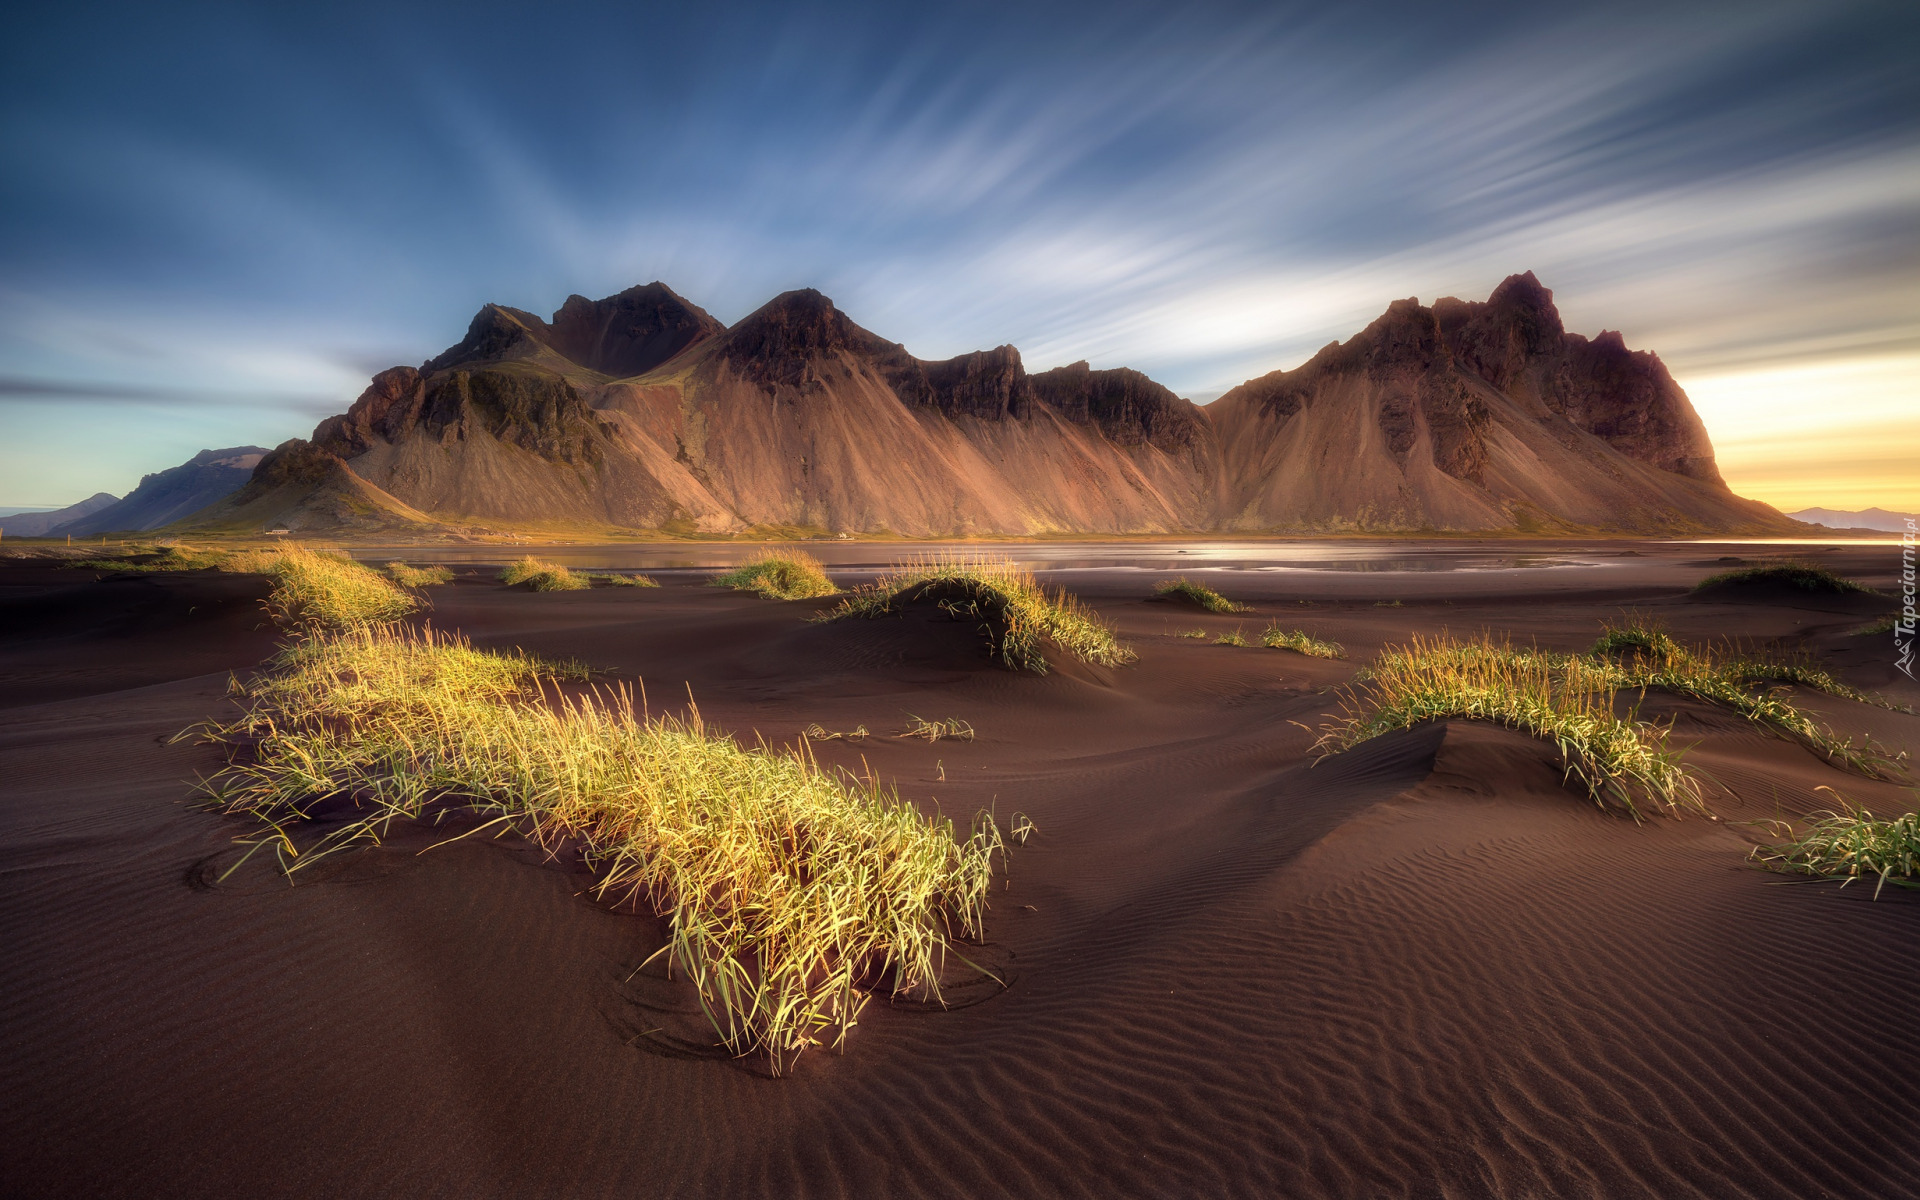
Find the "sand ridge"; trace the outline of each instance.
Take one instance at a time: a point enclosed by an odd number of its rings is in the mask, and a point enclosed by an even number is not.
[[[703,587],[697,573],[662,572],[663,588],[524,595],[473,575],[434,592],[433,622],[489,645],[583,657],[675,710],[691,689],[710,723],[784,743],[810,723],[888,733],[912,714],[970,720],[978,740],[820,742],[820,759],[894,780],[908,799],[953,814],[1024,811],[1039,825],[994,898],[987,951],[1012,986],[945,1012],[872,1006],[844,1056],[812,1055],[786,1080],[645,1036],[688,1015],[670,983],[632,972],[660,943],[656,921],[593,904],[579,866],[506,841],[469,841],[417,855],[445,830],[413,830],[292,887],[252,865],[214,884],[240,827],[184,803],[218,753],[168,736],[225,704],[226,677],[267,653],[255,580],[200,574],[120,581],[42,564],[0,564],[0,933],[0,1134],[4,1191],[40,1195],[701,1195],[1903,1196],[1920,1176],[1920,1063],[1908,1032],[1920,971],[1920,897],[1785,882],[1742,861],[1762,818],[1825,806],[1824,783],[1875,806],[1912,803],[1903,787],[1850,777],[1724,713],[1663,701],[1718,793],[1721,820],[1621,820],[1560,786],[1552,749],[1502,730],[1451,722],[1384,737],[1316,765],[1307,750],[1339,684],[1382,645],[1417,631],[1496,629],[1572,650],[1625,606],[1655,612],[1684,637],[1800,638],[1856,685],[1919,701],[1850,612],[1686,597],[1712,551],[1643,545],[1644,559],[1575,586],[1551,571],[1477,577],[1206,575],[1254,614],[1170,613],[1137,572],[1061,572],[1140,652],[1133,667],[1021,675],[987,665],[969,628],[927,619],[808,625],[820,601],[778,604]],[[1256,631],[1271,618],[1345,643],[1349,659],[1327,660],[1172,636],[1183,629]],[[1800,697],[1839,728],[1915,749],[1920,717],[1823,697]],[[1893,556],[1865,547],[1827,555],[1843,572],[1875,583]]]

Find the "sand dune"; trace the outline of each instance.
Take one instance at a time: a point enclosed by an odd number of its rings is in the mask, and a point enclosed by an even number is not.
[[[1454,722],[1415,728],[1314,764],[1307,749],[1339,683],[1388,641],[1488,626],[1572,649],[1628,604],[1663,615],[1679,635],[1798,640],[1858,685],[1920,701],[1855,616],[1814,606],[1688,599],[1718,551],[1644,544],[1642,556],[1572,585],[1566,573],[1207,576],[1259,612],[1227,617],[1156,604],[1139,572],[1063,573],[1139,650],[1133,666],[1022,675],[988,665],[970,628],[918,612],[896,621],[805,623],[822,601],[781,604],[706,588],[696,573],[657,572],[666,587],[531,595],[471,575],[435,592],[433,620],[486,644],[583,657],[676,709],[690,688],[710,723],[784,743],[810,723],[886,734],[912,714],[970,720],[979,740],[818,742],[821,760],[874,771],[929,808],[1030,813],[1040,832],[1013,855],[982,954],[1012,985],[960,987],[950,1011],[873,1005],[843,1055],[809,1054],[790,1078],[676,1045],[700,1030],[687,995],[641,963],[661,942],[657,921],[594,904],[582,868],[505,839],[423,849],[448,831],[417,828],[289,886],[261,863],[219,880],[245,827],[185,803],[219,753],[169,736],[223,708],[227,677],[268,653],[255,580],[201,574],[96,582],[93,572],[0,563],[0,1030],[0,1190],[24,1196],[400,1196],[1904,1196],[1920,1175],[1920,1054],[1910,1037],[1920,905],[1912,893],[1789,883],[1744,863],[1760,819],[1825,806],[1824,784],[1874,805],[1912,805],[1908,790],[1838,773],[1801,748],[1712,709],[1664,700],[1726,820],[1622,820],[1563,787],[1553,750],[1505,730]],[[1271,616],[1347,644],[1349,659],[1327,660],[1172,636],[1184,629],[1256,631]],[[1841,729],[1916,748],[1920,718],[1820,696],[1807,702]],[[1861,549],[1824,556],[1871,583],[1888,558]]]

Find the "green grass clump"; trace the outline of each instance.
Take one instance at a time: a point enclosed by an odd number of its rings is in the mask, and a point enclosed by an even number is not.
[[[1889,614],[1874,622],[1853,632],[1852,636],[1884,635],[1894,631],[1899,614]]]
[[[768,553],[711,579],[711,585],[749,591],[767,598],[781,600],[809,599],[837,594],[839,590],[826,575],[823,564],[811,556],[797,550],[779,553]]]
[[[1344,658],[1344,648],[1338,643],[1313,637],[1300,630],[1284,630],[1276,623],[1269,626],[1260,637],[1262,645],[1269,648],[1290,650],[1307,656],[1335,659]]]
[[[1237,628],[1221,634],[1214,639],[1214,644],[1223,646],[1236,647],[1245,647],[1249,644],[1241,630]]]
[[[1176,634],[1175,636],[1188,639],[1197,639],[1204,640],[1208,635],[1206,629],[1193,629]]]
[[[1889,820],[1875,818],[1872,813],[1840,798],[1844,812],[1817,813],[1805,832],[1781,844],[1756,847],[1751,857],[1782,870],[1816,876],[1842,878],[1844,886],[1862,878],[1876,877],[1875,900],[1888,882],[1907,888],[1920,888],[1920,813],[1910,812]]]
[[[564,695],[555,684],[573,672],[531,658],[478,652],[458,639],[388,627],[315,638],[284,653],[265,674],[238,687],[246,713],[210,731],[233,746],[232,764],[207,785],[220,807],[266,823],[253,848],[270,847],[289,872],[352,844],[379,842],[395,821],[467,812],[485,819],[475,831],[512,829],[543,845],[582,846],[604,900],[645,904],[668,920],[667,969],[688,980],[721,1042],[738,1055],[764,1049],[776,1073],[809,1045],[840,1044],[873,994],[937,998],[947,954],[955,939],[980,937],[1000,835],[988,819],[961,841],[949,820],[929,818],[877,783],[847,781],[821,770],[805,752],[742,746],[700,722],[642,717],[625,691]],[[317,800],[351,796],[365,814],[308,842],[298,833]]]
[[[1084,662],[1117,667],[1136,658],[1099,616],[1065,591],[1046,592],[1031,575],[1002,560],[953,556],[927,558],[897,565],[873,584],[858,589],[820,619],[873,618],[896,612],[902,603],[931,601],[957,620],[977,621],[987,638],[990,655],[1008,667],[1046,673],[1049,668],[1043,645],[1049,642]]]
[[[1156,596],[1164,599],[1188,601],[1209,611],[1220,613],[1246,612],[1246,606],[1231,601],[1216,591],[1202,584],[1183,578],[1160,582],[1155,589]]]
[[[1607,624],[1587,657],[1610,673],[1617,689],[1656,689],[1727,708],[1772,731],[1799,742],[1844,769],[1879,779],[1898,768],[1903,756],[1890,754],[1867,740],[1858,745],[1814,721],[1778,688],[1761,685],[1793,683],[1864,703],[1885,704],[1843,683],[1812,663],[1746,654],[1717,655],[1709,650],[1683,647],[1662,629],[1641,618],[1630,616],[1620,625]]]
[[[413,567],[402,561],[393,561],[386,564],[386,569],[395,582],[404,587],[416,588],[449,584],[453,578],[453,571],[446,566]]]
[[[1829,569],[1810,563],[1790,561],[1729,570],[1708,577],[1693,587],[1695,592],[1715,588],[1764,586],[1769,585],[1793,588],[1815,594],[1872,594],[1872,589],[1838,575]]]
[[[661,584],[646,575],[609,572],[603,573],[586,573],[584,577],[595,583],[602,583],[610,586],[640,588],[658,588]]]
[[[498,576],[501,581],[510,586],[526,585],[534,592],[582,590],[591,586],[587,578],[574,573],[564,566],[543,561],[531,556],[526,556],[508,565]]]
[[[1688,808],[1705,811],[1698,783],[1681,769],[1680,752],[1669,747],[1667,732],[1630,714],[1622,718],[1612,710],[1615,681],[1609,668],[1584,658],[1520,649],[1485,638],[1463,642],[1443,636],[1433,640],[1416,637],[1405,647],[1388,647],[1360,678],[1364,689],[1346,688],[1341,718],[1317,743],[1324,753],[1334,753],[1383,734],[1431,720],[1458,718],[1492,722],[1553,742],[1560,750],[1569,778],[1578,779],[1597,803],[1615,803],[1637,817],[1639,800],[1649,800],[1673,812]]]

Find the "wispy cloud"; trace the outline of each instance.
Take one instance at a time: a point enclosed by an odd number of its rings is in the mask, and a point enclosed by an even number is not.
[[[1692,382],[1883,356],[1920,345],[1920,92],[1913,16],[1866,4],[1612,5],[1559,13],[1527,5],[1189,8],[1119,2],[1095,7],[772,5],[673,13],[606,6],[552,8],[503,39],[484,21],[349,5],[296,28],[271,15],[126,12],[127,37],[60,75],[24,64],[8,88],[0,157],[14,183],[0,199],[0,373],[75,389],[66,398],[225,408],[276,395],[294,420],[322,397],[347,402],[373,362],[423,360],[456,338],[486,299],[537,309],[659,277],[729,321],[790,286],[821,286],[860,322],[928,357],[1012,341],[1036,368],[1078,359],[1136,366],[1200,400],[1352,333],[1397,296],[1482,295],[1509,272],[1533,268],[1556,292],[1571,328],[1618,328]],[[1828,403],[1874,407],[1840,372]],[[51,15],[26,36],[83,36]],[[246,107],[208,80],[245,78]]]
[[[125,383],[50,380],[0,376],[0,403],[92,402],[106,404],[136,404],[181,408],[216,406],[273,407],[320,417],[339,411],[338,395],[249,392],[228,392],[206,389],[167,388]]]

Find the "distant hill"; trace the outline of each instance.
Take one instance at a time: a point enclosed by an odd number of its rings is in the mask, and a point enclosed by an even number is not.
[[[488,522],[561,522],[721,533],[770,526],[910,535],[1447,530],[1790,533],[1805,530],[1766,505],[1734,496],[1719,477],[1705,426],[1659,360],[1609,332],[1592,339],[1564,331],[1550,292],[1528,273],[1508,278],[1486,302],[1400,300],[1352,340],[1328,346],[1302,367],[1250,380],[1207,407],[1194,405],[1137,371],[1074,365],[1030,375],[1012,345],[927,361],[857,325],[816,290],[783,293],[729,329],[658,282],[595,302],[573,296],[548,320],[499,304],[483,307],[460,342],[425,365],[384,370],[348,411],[267,455],[244,488],[194,519],[206,527],[387,530]]]
[[[1855,511],[1811,508],[1788,514],[1793,519],[1834,529],[1868,529],[1889,532],[1904,532],[1910,527],[1909,523],[1920,521],[1916,514],[1893,512],[1876,507]]]
[[[224,498],[246,484],[267,451],[262,447],[242,446],[202,451],[184,464],[143,477],[139,485],[125,497],[84,514],[47,528],[48,535],[85,535],[118,531],[146,531],[176,522]]]
[[[47,535],[52,529],[64,523],[81,519],[115,504],[119,498],[101,491],[75,504],[57,510],[13,514],[0,519],[0,535],[19,537],[38,537]]]

